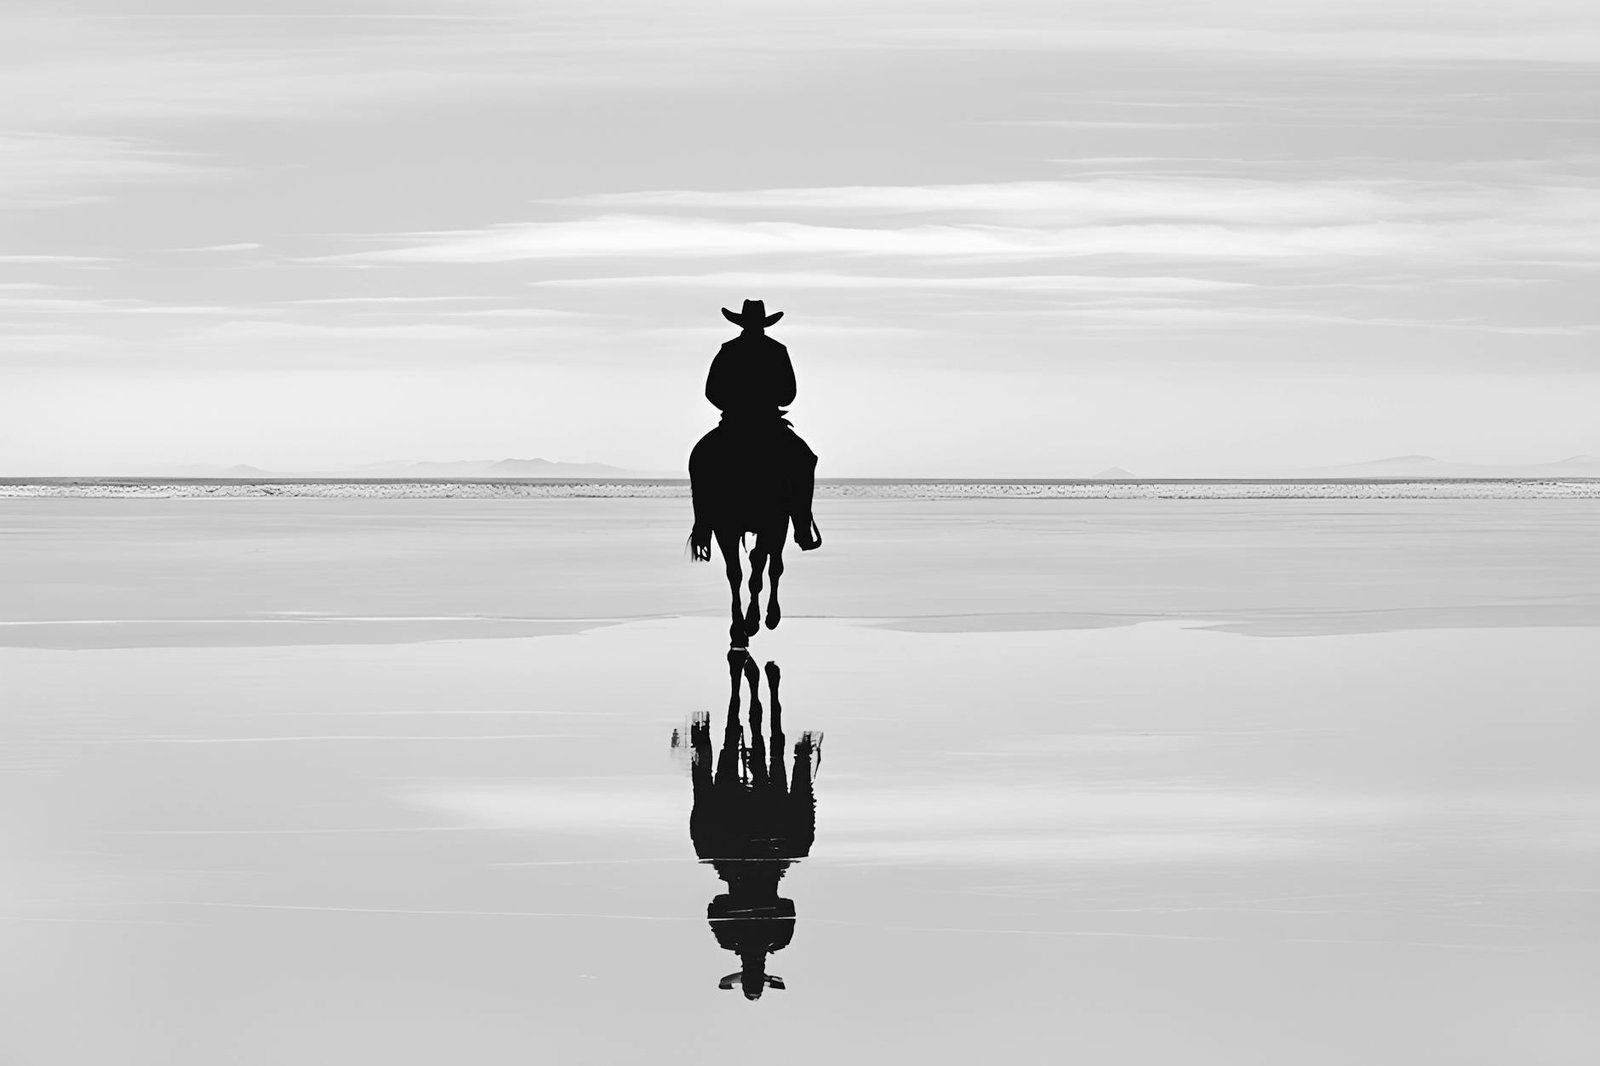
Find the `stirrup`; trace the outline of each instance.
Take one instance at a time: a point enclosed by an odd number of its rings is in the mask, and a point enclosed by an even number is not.
[[[813,516],[806,516],[807,526],[804,533],[798,522],[794,527],[794,540],[797,546],[803,551],[810,551],[822,546],[822,536]]]

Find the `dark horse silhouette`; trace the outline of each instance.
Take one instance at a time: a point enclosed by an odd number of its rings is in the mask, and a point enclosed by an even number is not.
[[[762,735],[762,710],[755,662],[742,650],[728,652],[730,699],[721,748],[713,762],[710,715],[696,714],[689,727],[694,802],[689,829],[698,857],[712,866],[729,891],[715,897],[707,907],[707,917],[719,945],[740,957],[741,969],[720,979],[719,987],[730,990],[737,982],[747,999],[757,1000],[767,988],[784,989],[783,979],[766,973],[766,956],[790,945],[797,915],[792,901],[778,896],[778,884],[791,864],[809,855],[815,834],[814,772],[820,761],[821,734],[806,732],[794,746],[793,781],[787,777],[778,666],[770,661],[765,667],[771,705],[770,754]],[[740,717],[741,674],[749,688],[750,741],[747,747]]]
[[[697,510],[709,525],[722,556],[731,594],[730,646],[737,649],[747,648],[749,639],[758,632],[763,621],[759,603],[764,573],[771,578],[764,621],[769,629],[776,628],[783,617],[777,591],[784,568],[783,552],[789,531],[790,487],[780,474],[782,453],[776,432],[751,431],[736,438],[731,434],[706,435],[691,453],[689,468]],[[755,536],[748,553],[750,566],[748,608],[741,605],[742,551],[747,533]]]
[[[793,430],[784,410],[797,395],[793,367],[786,347],[765,334],[765,329],[782,317],[782,311],[768,316],[763,301],[747,300],[739,313],[723,308],[723,316],[743,329],[740,336],[723,344],[708,373],[705,395],[722,413],[721,422],[695,445],[688,462],[696,518],[689,544],[695,560],[709,561],[713,538],[723,555],[731,593],[730,645],[744,649],[763,623],[759,603],[764,571],[772,580],[764,622],[772,629],[782,620],[777,588],[783,569],[783,548],[793,520],[796,544],[804,551],[821,546],[821,536],[811,512],[816,456]],[[756,536],[750,556],[750,602],[746,610],[741,603],[742,547],[747,533]]]

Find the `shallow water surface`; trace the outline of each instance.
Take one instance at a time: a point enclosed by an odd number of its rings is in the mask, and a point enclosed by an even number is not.
[[[1183,616],[1096,627],[905,624],[905,616],[792,617],[753,643],[758,661],[780,663],[788,744],[820,732],[814,843],[778,884],[796,914],[792,937],[766,964],[784,982],[753,1003],[717,982],[739,967],[706,918],[724,883],[696,857],[683,737],[698,712],[720,737],[730,695],[723,619],[705,614],[606,620],[530,634],[471,630],[384,641],[103,641],[93,646],[0,646],[0,844],[4,857],[1,986],[10,1009],[0,1057],[21,1063],[700,1062],[725,1054],[767,1063],[1080,1059],[1099,1063],[1590,1063],[1600,1051],[1595,950],[1600,943],[1600,777],[1593,769],[1599,631],[1580,625],[1436,625],[1274,635]],[[1380,559],[1384,528],[1365,537],[1301,512],[1307,538],[1345,536],[1352,598],[1418,600]],[[815,592],[809,555],[790,566],[796,602]],[[995,518],[1000,542],[1042,535]],[[1239,601],[1268,601],[1271,589],[1240,580]],[[208,613],[241,618],[236,599]]]

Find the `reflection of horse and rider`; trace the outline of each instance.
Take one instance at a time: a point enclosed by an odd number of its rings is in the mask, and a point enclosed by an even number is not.
[[[764,333],[783,313],[766,314],[763,300],[745,300],[739,314],[723,308],[723,316],[743,329],[739,336],[723,344],[712,362],[704,391],[708,400],[722,411],[721,422],[696,444],[688,460],[695,519],[689,542],[695,560],[709,561],[713,539],[724,557],[733,598],[730,636],[733,647],[742,648],[760,627],[759,596],[764,568],[770,573],[772,585],[765,620],[768,628],[776,628],[781,618],[776,589],[783,569],[782,550],[792,522],[795,543],[804,551],[821,545],[821,535],[811,510],[817,457],[793,429],[785,410],[796,396],[795,372],[786,347]],[[746,533],[756,534],[751,552],[750,603],[747,611],[740,611],[741,543]]]
[[[758,999],[768,987],[784,989],[783,979],[766,973],[766,957],[791,943],[796,913],[793,901],[778,896],[778,883],[792,863],[809,855],[815,833],[814,772],[820,761],[821,734],[805,732],[793,748],[793,781],[787,777],[778,666],[770,661],[766,666],[770,705],[770,755],[762,734],[762,713],[756,664],[744,651],[729,651],[730,699],[721,748],[713,761],[710,715],[696,714],[689,729],[694,802],[689,829],[698,857],[712,866],[728,890],[711,901],[706,912],[718,944],[740,957],[740,970],[720,979],[723,990],[739,985],[747,999]],[[748,683],[750,735],[747,747],[740,712],[740,675]]]

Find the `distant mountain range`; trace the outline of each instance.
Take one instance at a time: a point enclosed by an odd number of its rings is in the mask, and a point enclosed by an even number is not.
[[[348,477],[355,478],[434,479],[476,478],[501,479],[619,479],[684,477],[682,472],[632,470],[599,463],[572,463],[533,458],[523,459],[437,461],[394,460],[353,467],[317,469],[269,470],[242,464],[227,467],[187,466],[175,472],[177,476],[204,478],[247,479]]]

